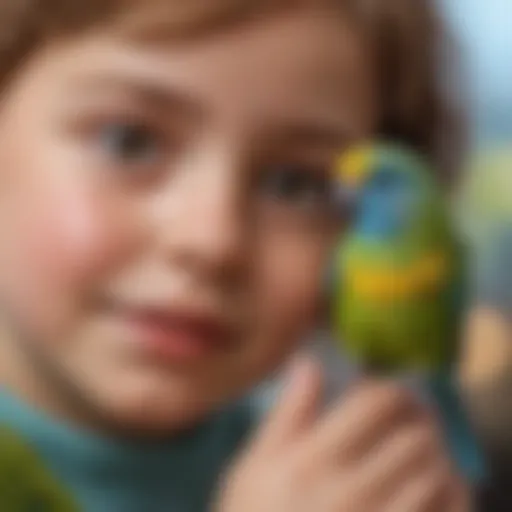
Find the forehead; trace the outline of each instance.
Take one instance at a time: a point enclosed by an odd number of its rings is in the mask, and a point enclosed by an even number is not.
[[[127,32],[107,28],[84,34],[80,40],[74,40],[61,47],[59,59],[52,55],[53,76],[61,77],[61,85],[72,80],[78,94],[92,83],[118,85],[123,84],[157,90],[164,93],[166,89],[178,92],[188,105],[195,104],[203,110],[222,112],[225,117],[242,117],[247,121],[270,115],[274,118],[287,118],[300,111],[304,115],[337,125],[344,124],[354,132],[364,131],[372,118],[373,110],[370,70],[364,44],[348,20],[338,13],[326,8],[305,7],[297,10],[286,10],[245,23],[235,24],[225,30],[212,32],[196,38],[138,38]]]
[[[340,11],[342,7],[348,12],[347,0],[189,0],[185,2],[181,0],[148,0],[144,2],[140,0],[103,0],[103,5],[110,3],[113,7],[111,21],[124,32],[141,39],[149,40],[175,38],[195,38],[231,28],[244,23],[250,23],[259,19],[281,13],[283,10],[307,8],[327,8],[333,11]]]

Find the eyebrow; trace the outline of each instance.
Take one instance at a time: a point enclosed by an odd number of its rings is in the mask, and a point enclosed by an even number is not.
[[[199,101],[186,91],[170,87],[161,83],[156,79],[150,79],[132,74],[98,72],[97,74],[75,77],[74,90],[78,92],[102,92],[106,91],[115,92],[122,91],[155,112],[171,112],[175,115],[198,119],[205,116],[205,108]],[[330,149],[340,146],[355,138],[356,134],[349,126],[338,120],[308,119],[286,119],[279,128],[279,135],[274,139],[279,139],[280,143],[286,145],[307,145]]]
[[[178,113],[192,117],[201,117],[205,112],[198,101],[184,91],[174,89],[154,81],[134,76],[122,76],[115,74],[99,74],[91,76],[77,78],[76,82],[75,91],[119,91],[121,90],[141,103],[156,111],[160,111]]]

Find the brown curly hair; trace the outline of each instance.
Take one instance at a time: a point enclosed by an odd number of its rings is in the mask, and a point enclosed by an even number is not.
[[[456,59],[452,59],[447,35],[431,0],[186,0],[55,0],[0,0],[0,87],[5,86],[26,57],[31,55],[37,48],[56,38],[65,38],[98,26],[111,23],[140,37],[197,37],[229,25],[243,22],[254,16],[260,16],[270,11],[308,2],[344,9],[366,34],[373,50],[380,102],[382,109],[377,136],[400,141],[424,153],[444,176],[457,165],[464,141],[459,109],[446,84],[453,85],[453,81]]]

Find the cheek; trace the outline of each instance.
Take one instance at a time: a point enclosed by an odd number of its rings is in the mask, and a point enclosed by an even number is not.
[[[53,197],[51,193],[38,202],[38,207],[19,214],[19,229],[13,235],[17,242],[19,253],[22,257],[20,263],[33,272],[33,277],[43,281],[54,282],[57,286],[61,283],[85,280],[89,277],[93,277],[101,263],[102,257],[107,247],[105,246],[106,238],[102,232],[101,213],[87,198],[79,195],[64,197]]]
[[[45,179],[39,179],[30,173],[30,168],[25,168],[23,174],[13,181],[9,198],[3,198],[3,206],[8,219],[2,227],[1,238],[3,263],[0,271],[4,292],[8,294],[4,299],[26,322],[43,331],[49,329],[55,337],[55,330],[72,321],[84,294],[98,283],[118,257],[118,240],[114,234],[116,230],[105,198],[70,173],[63,174],[60,169],[53,173],[45,173]]]
[[[260,277],[261,295],[260,299],[267,322],[265,322],[276,334],[294,342],[296,337],[302,335],[311,325],[316,313],[321,289],[321,281],[330,245],[327,239],[302,240],[284,237],[280,237],[266,244],[261,259],[262,263]]]

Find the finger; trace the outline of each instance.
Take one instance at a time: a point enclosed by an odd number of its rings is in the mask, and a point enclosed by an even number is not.
[[[398,429],[361,460],[356,469],[358,485],[362,493],[372,496],[380,502],[390,498],[396,488],[416,474],[421,474],[440,459],[442,453],[441,444],[432,430],[426,424],[412,424]]]
[[[380,440],[391,430],[415,417],[421,410],[417,403],[408,392],[394,384],[372,382],[361,385],[346,397],[344,402],[334,407],[315,430],[305,446],[305,451],[309,451],[308,457],[325,459],[327,457],[355,461],[365,455]]]
[[[320,366],[313,358],[302,356],[293,362],[287,377],[287,383],[281,396],[257,435],[256,443],[261,449],[273,450],[287,443],[307,426],[311,425],[316,416],[320,402],[323,384],[322,371]]]
[[[383,512],[454,512],[447,507],[446,498],[451,476],[444,466],[437,468],[432,468],[420,475],[406,481],[403,485],[397,488],[398,492],[388,503],[387,507],[383,507]]]
[[[446,512],[469,512],[474,510],[474,498],[469,485],[458,476],[453,476],[451,484],[448,489],[447,504]],[[441,510],[440,512],[445,512]]]

